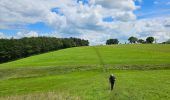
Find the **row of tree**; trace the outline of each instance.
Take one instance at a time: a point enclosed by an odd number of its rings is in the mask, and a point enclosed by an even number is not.
[[[131,43],[144,43],[142,44],[146,43],[150,43],[150,44],[154,42],[155,38],[154,40],[154,37],[147,37],[146,40],[140,39],[139,39],[136,37],[130,36],[132,37],[129,37],[128,41]]]
[[[84,46],[88,46],[89,44],[88,40],[86,40],[75,38],[63,38],[45,37],[31,37],[31,38],[13,39],[0,39],[0,63],[9,61],[18,59],[19,58],[27,57],[36,54],[38,54],[47,52],[61,49],[73,47]]]
[[[119,43],[118,39],[109,39],[106,41],[106,45],[117,44]]]
[[[139,39],[136,37],[131,36],[131,37],[128,38],[129,43],[132,43],[130,44],[135,43],[143,43],[141,44],[150,43],[150,44],[153,43],[155,41],[154,37],[147,37],[146,40],[140,39]],[[119,40],[117,39],[108,39],[106,42],[107,45],[115,44],[119,44]]]

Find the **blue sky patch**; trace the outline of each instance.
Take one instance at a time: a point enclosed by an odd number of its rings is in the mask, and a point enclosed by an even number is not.
[[[141,4],[140,3],[141,8],[140,8],[135,11],[135,15],[136,14],[138,19],[149,18],[158,17],[163,16],[170,15],[170,5],[168,5],[168,2],[170,2],[170,0],[143,0]]]
[[[49,33],[54,31],[54,29],[42,22],[38,22],[38,23],[28,25],[28,30],[37,31],[35,32],[44,33]]]
[[[61,16],[65,15],[64,14],[61,10],[60,8],[56,7],[57,8],[53,8],[52,7],[51,12],[55,12],[57,14]]]
[[[89,4],[89,0],[77,0],[77,4],[78,3],[82,2],[83,5],[88,5]]]
[[[103,21],[106,22],[113,22],[113,18],[111,16],[103,18]]]
[[[5,35],[6,35],[10,37],[11,37],[15,36],[18,31],[19,30],[7,29],[0,29],[0,32],[5,33]]]

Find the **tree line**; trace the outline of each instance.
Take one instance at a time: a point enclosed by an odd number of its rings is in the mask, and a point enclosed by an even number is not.
[[[128,38],[129,43],[134,44],[132,43],[136,43],[147,44],[145,43],[151,44],[155,41],[157,40],[153,38],[155,37],[147,37],[146,40],[140,39],[139,39],[136,37],[132,36]],[[117,44],[119,44],[119,40],[117,39],[109,39],[106,41],[106,45]],[[126,43],[125,42],[125,44],[126,44]]]
[[[14,38],[8,39],[0,39],[0,63],[1,63],[18,59],[19,58],[27,57],[36,54],[38,54],[47,52],[61,49],[73,47],[86,46],[90,45],[89,44],[88,40],[81,39],[77,38],[64,38],[46,37],[34,37],[28,38],[24,37],[26,38],[16,39],[12,39]]]

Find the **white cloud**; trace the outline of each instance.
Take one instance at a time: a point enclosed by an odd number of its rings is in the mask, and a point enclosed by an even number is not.
[[[5,34],[1,32],[0,33],[0,39],[5,38],[6,38]]]
[[[88,32],[84,32],[84,33],[88,33],[91,35],[85,34],[81,34],[83,35],[79,37],[85,38],[90,40],[92,44],[97,44],[95,43],[101,44],[105,43],[106,40],[110,38],[116,38],[120,39],[120,41],[124,42],[126,40],[131,36],[135,36],[139,38],[146,39],[146,37],[151,36],[155,37],[157,40],[157,42],[162,42],[167,40],[170,39],[170,18],[162,17],[158,18],[150,19],[145,19],[133,21],[127,22],[115,22],[108,25],[106,23],[105,28],[103,31]]]
[[[105,43],[106,39],[113,38],[119,38],[122,40],[126,39],[130,36],[136,36],[142,38],[149,36],[154,36],[161,39],[158,41],[162,41],[164,39],[170,38],[169,33],[169,23],[170,19],[167,17],[163,18],[151,19],[140,20],[136,20],[136,16],[133,12],[141,7],[135,5],[135,1],[143,2],[140,0],[90,0],[89,5],[84,5],[81,3],[77,3],[76,0],[1,0],[0,5],[1,9],[0,10],[1,15],[0,18],[0,28],[2,29],[6,28],[7,29],[21,29],[25,28],[27,24],[39,22],[43,22],[52,27],[56,29],[56,32],[48,34],[44,34],[46,35],[60,37],[70,37],[68,36],[84,38],[89,40],[91,44],[101,44]],[[38,36],[38,33],[32,31],[30,32],[18,32],[16,37],[25,37]],[[51,11],[51,8],[59,8],[64,15],[62,16]],[[103,22],[103,18],[108,16],[112,17],[114,21],[109,23]]]
[[[41,21],[44,22],[44,21],[49,24],[54,26],[55,28],[57,25],[57,29],[63,28],[64,27],[68,27],[64,25],[67,24],[71,24],[76,22],[76,26],[77,24],[78,26],[83,24],[87,25],[92,24],[94,25],[102,20],[102,17],[107,16],[112,16],[117,19],[120,20],[131,19],[135,19],[135,14],[134,16],[133,12],[137,7],[135,5],[133,0],[91,0],[91,6],[84,6],[81,4],[79,4],[74,0],[46,0],[4,0],[0,2],[0,7],[1,5],[0,13],[4,13],[0,16],[1,25],[0,26],[4,25],[7,27],[11,28],[10,26],[18,25],[22,25],[28,23],[33,23]],[[61,8],[65,16],[60,16],[49,10],[55,7],[56,7]],[[95,19],[90,21],[89,21],[91,17],[92,18]],[[123,19],[123,17],[127,17],[125,18]],[[56,23],[55,25],[53,24]]]
[[[170,0],[168,3],[167,1],[167,5],[170,5]]]
[[[154,4],[159,4],[161,2],[155,1],[154,0]]]
[[[33,31],[29,31],[31,32],[18,32],[16,33],[16,37],[14,38],[18,38],[29,37],[38,37],[38,33]]]
[[[135,22],[134,27],[135,30],[133,31],[140,36],[138,37],[144,38],[145,36],[145,38],[149,36],[152,36],[156,38],[158,42],[162,42],[168,39],[170,39],[170,26],[169,28],[170,22],[170,18],[168,17],[158,17],[160,18],[146,19],[140,20]]]
[[[133,0],[94,0],[94,3],[98,5],[100,5],[105,8],[113,9],[117,9],[125,11],[129,11],[127,10],[131,11],[136,10],[138,8],[135,4]]]

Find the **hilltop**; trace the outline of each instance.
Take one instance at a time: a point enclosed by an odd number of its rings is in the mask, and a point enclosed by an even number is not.
[[[53,67],[60,66],[86,66],[90,65],[91,66],[96,65],[100,65],[101,63],[100,59],[102,59],[103,63],[106,65],[112,65],[110,66],[119,65],[136,65],[140,64],[144,65],[155,64],[170,64],[170,45],[162,44],[135,44],[133,45],[120,45],[102,46],[98,46],[80,47],[70,48],[56,51],[38,55],[33,56],[18,60],[11,62],[0,64],[0,68],[8,68],[27,67],[44,67],[55,66]],[[101,57],[96,53],[99,52],[99,53]]]

